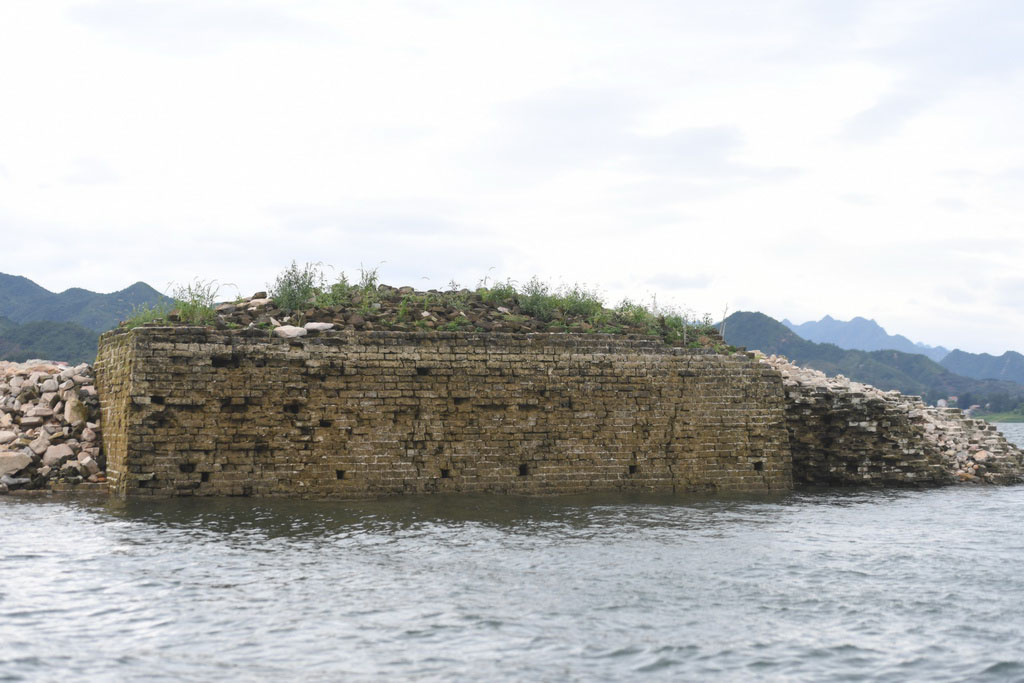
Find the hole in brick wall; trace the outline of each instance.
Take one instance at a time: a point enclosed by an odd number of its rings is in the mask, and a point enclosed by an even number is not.
[[[320,420],[319,421],[319,426],[323,428],[327,428],[332,426],[332,420],[322,419]]]
[[[336,470],[336,479],[341,480],[347,479],[346,478],[346,471],[344,470]]]
[[[284,412],[293,414],[297,414],[299,412],[301,405],[298,403],[290,403],[284,405]]]
[[[764,462],[762,461],[758,461],[753,463],[753,469],[756,471],[763,471],[764,467]]]
[[[165,404],[165,397],[161,396],[150,396],[150,400],[152,404],[161,405]]]
[[[441,478],[451,478],[451,473],[449,469],[444,469],[443,467],[440,471],[441,475],[440,474]]]
[[[455,397],[454,400],[454,404],[458,406],[458,405],[462,405],[468,402],[470,399],[466,397]]]
[[[524,463],[519,465],[518,472],[519,476],[528,476],[530,468],[528,464]]]
[[[210,473],[208,472],[202,472],[201,475],[201,482],[208,482],[210,478]]]
[[[632,464],[628,466],[628,472],[630,475],[635,474],[638,472],[638,466],[634,464]]]
[[[416,367],[416,374],[420,376],[425,376],[430,374],[430,368],[426,367]]]
[[[180,463],[179,468],[180,472],[185,473],[194,473],[196,465],[192,463]]]
[[[859,469],[859,464],[856,462],[848,462],[846,465],[846,471],[849,473],[857,473]]]
[[[215,368],[238,368],[240,364],[239,359],[237,355],[232,354],[230,355],[211,356],[211,365]]]

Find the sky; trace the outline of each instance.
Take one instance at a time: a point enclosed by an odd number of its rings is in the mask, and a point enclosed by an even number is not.
[[[265,289],[290,262],[322,264],[329,278],[376,268],[383,282],[426,289],[509,279],[588,285],[613,304],[625,297],[721,318],[723,311],[750,310],[794,321],[865,316],[914,340],[978,353],[1024,348],[1024,2],[992,0],[744,0],[347,1],[343,0],[3,0],[0,11],[0,271],[28,277],[53,292],[76,286],[108,293],[142,280],[165,292],[195,278],[218,281],[224,299]]]

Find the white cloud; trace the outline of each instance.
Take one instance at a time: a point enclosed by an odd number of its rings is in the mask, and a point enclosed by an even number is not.
[[[793,319],[865,316],[917,341],[995,352],[1021,345],[1015,281],[1023,251],[1021,170],[1024,166],[1024,9],[1009,0],[811,3],[612,1],[538,3],[182,0],[0,3],[0,61],[17,67],[0,71],[0,229],[6,245],[0,271],[27,275],[53,291],[76,285],[108,292],[142,279],[159,288],[197,276],[235,283],[243,291],[262,289],[291,260],[328,263],[352,273],[363,263],[393,283],[474,284],[484,276],[590,283],[611,299],[649,297],[701,312],[746,307]]]

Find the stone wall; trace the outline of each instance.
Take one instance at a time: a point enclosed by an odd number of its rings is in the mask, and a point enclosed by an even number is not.
[[[113,492],[121,496],[225,495],[347,497],[436,492],[565,493],[602,490],[755,491],[791,488],[792,476],[779,373],[743,355],[671,348],[655,340],[606,335],[382,332],[316,332],[300,339],[275,339],[262,331],[156,327],[106,333],[101,339],[96,369],[103,405],[108,473]]]
[[[918,397],[887,391],[791,364],[785,358],[773,356],[762,359],[766,365],[779,371],[784,381],[786,396],[786,414],[792,453],[794,484],[800,485],[842,486],[847,485],[902,486],[944,485],[961,482],[1016,483],[1024,476],[1024,453],[1007,441],[994,425],[966,417],[960,410],[929,407]]]

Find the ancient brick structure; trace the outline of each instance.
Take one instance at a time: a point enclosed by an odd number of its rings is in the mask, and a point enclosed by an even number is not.
[[[347,497],[436,492],[567,493],[604,490],[757,491],[791,488],[792,475],[781,378],[774,370],[744,355],[672,348],[656,340],[605,335],[331,331],[291,340],[271,337],[266,331],[153,326],[103,335],[96,370],[103,411],[107,472],[113,492],[121,496],[225,495]]]

